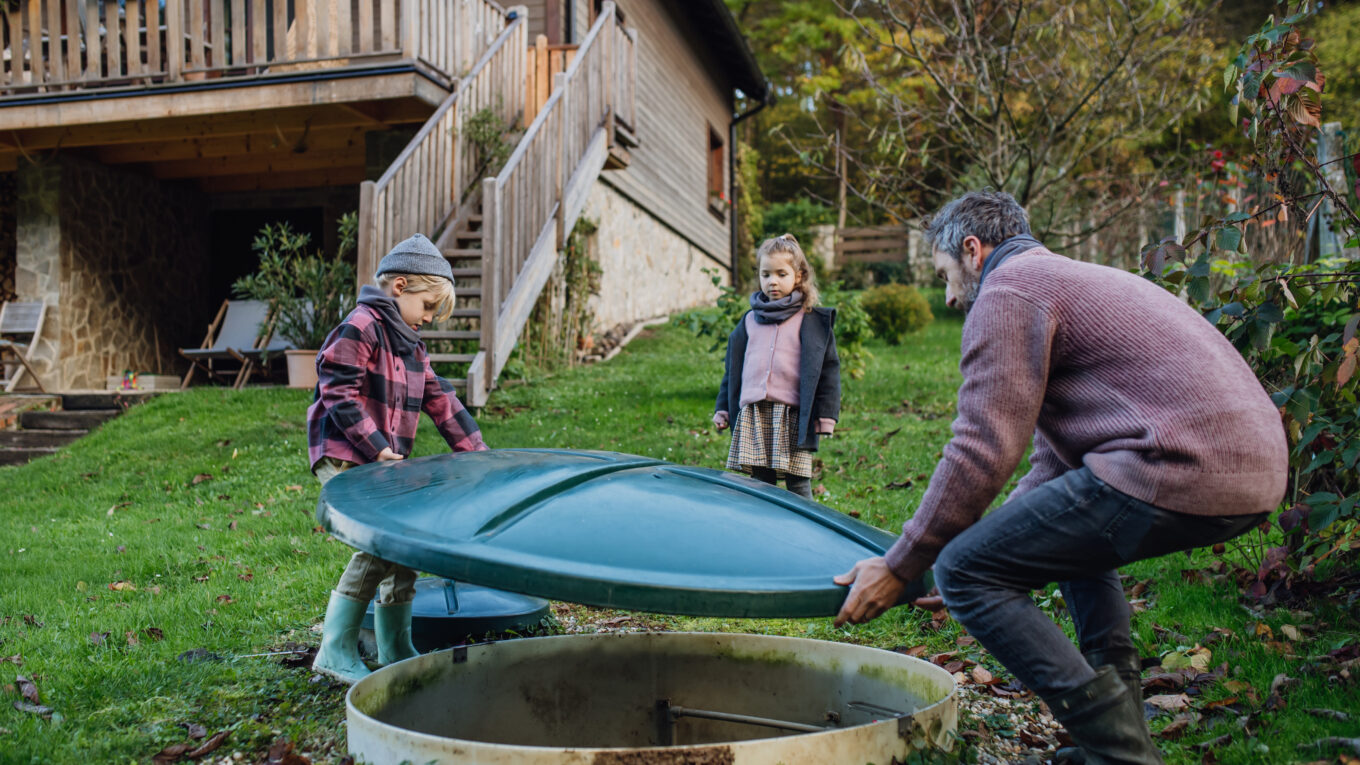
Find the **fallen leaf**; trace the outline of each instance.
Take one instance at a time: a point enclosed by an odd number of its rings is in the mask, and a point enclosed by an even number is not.
[[[160,764],[177,762],[192,746],[188,744],[181,743],[171,745],[166,747],[152,757],[153,763]]]
[[[216,597],[216,602],[225,604],[234,602],[232,597],[228,594],[222,594]]]
[[[295,485],[289,485],[284,488],[288,491],[302,492],[303,488],[301,485]]]
[[[1285,624],[1280,627],[1281,632],[1288,640],[1297,641],[1301,639],[1301,634],[1298,628],[1289,624]]]
[[[38,690],[35,684],[25,676],[19,675],[16,678],[16,683],[21,694],[25,699],[34,704],[41,704]]]
[[[967,647],[976,644],[976,638],[970,635],[962,635],[956,639],[956,645],[960,647]]]
[[[136,636],[135,632],[131,631],[126,631],[125,634],[126,641],[128,646],[135,646],[139,645],[139,641]]]
[[[19,654],[8,656],[0,657],[0,663],[12,663],[18,666],[22,666],[23,664],[22,656]]]
[[[237,529],[238,525],[237,521],[234,520],[229,523],[228,529],[233,531]]]
[[[33,704],[14,700],[13,705],[14,709],[22,712],[46,716],[52,714],[55,710],[50,707],[38,704]]]
[[[889,490],[906,489],[910,488],[914,485],[911,479],[899,482],[891,482],[885,485],[884,488]]]
[[[1176,739],[1185,734],[1194,719],[1190,714],[1182,714],[1177,716],[1174,720],[1162,729],[1157,735],[1162,738],[1167,739]]]
[[[988,684],[994,681],[993,675],[985,668],[979,665],[974,667],[971,673],[972,679],[975,683],[982,684]]]
[[[196,485],[205,481],[211,480],[214,477],[210,474],[206,473],[201,473],[194,476],[191,482],[191,485]]]
[[[103,645],[107,639],[112,634],[109,632],[100,632],[96,631],[89,634],[89,640],[93,645],[98,646]]]
[[[160,641],[164,639],[164,633],[160,628],[152,626],[154,627],[149,627],[143,630],[143,632],[146,636],[154,641]]]
[[[195,759],[204,755],[220,747],[229,734],[229,731],[220,731],[211,737],[196,749],[186,753],[186,757]],[[206,734],[206,730],[201,726],[193,726],[189,732],[190,737],[196,740],[201,738]]]
[[[206,582],[209,578],[211,574],[206,574],[201,576],[193,578],[193,581],[201,583],[202,582]]]
[[[130,581],[122,580],[124,581],[117,581],[109,584],[108,589],[112,591],[136,591],[136,586]]]
[[[246,573],[244,574],[239,574],[238,579],[245,581],[253,581],[253,574]]]
[[[1150,697],[1145,700],[1146,703],[1165,711],[1173,712],[1187,708],[1190,704],[1190,699],[1188,695],[1183,694],[1169,694],[1155,695]]]

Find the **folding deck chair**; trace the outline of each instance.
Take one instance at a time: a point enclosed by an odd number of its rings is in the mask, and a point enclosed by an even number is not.
[[[200,349],[179,349],[180,354],[192,363],[182,382],[181,389],[188,387],[196,371],[201,368],[208,374],[210,379],[232,380],[232,388],[241,388],[250,375],[259,357],[254,352],[262,352],[273,341],[268,331],[269,303],[257,300],[224,300],[208,330]],[[216,367],[217,362],[236,362],[240,368],[224,371]],[[267,332],[261,332],[262,326]]]
[[[0,375],[0,384],[5,392],[13,392],[25,370],[32,377],[40,392],[46,392],[39,377],[30,365],[27,356],[31,345],[35,343],[41,332],[45,315],[45,301],[31,302],[7,302],[0,305]]]

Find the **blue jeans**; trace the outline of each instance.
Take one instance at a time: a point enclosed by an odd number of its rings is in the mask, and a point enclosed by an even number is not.
[[[1269,513],[1231,516],[1199,516],[1163,510],[1113,489],[1083,467],[1060,476],[1001,506],[946,544],[934,565],[935,581],[952,616],[1026,686],[1045,698],[1082,686],[1096,675],[1082,655],[1097,651],[1117,654],[1134,650],[1130,634],[1130,612],[1116,569],[1129,563],[1228,540],[1258,525]],[[1036,606],[1029,593],[1058,581],[1077,632],[1079,648]]]

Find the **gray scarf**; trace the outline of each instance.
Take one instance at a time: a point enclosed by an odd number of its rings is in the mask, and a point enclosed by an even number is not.
[[[802,307],[804,297],[801,291],[796,290],[784,297],[777,300],[770,300],[763,292],[758,290],[750,296],[750,306],[756,321],[763,324],[776,324],[781,323],[796,314]]]
[[[412,355],[421,342],[418,335],[402,318],[396,300],[374,287],[365,284],[360,290],[358,303],[368,306],[377,311],[382,319],[392,351],[400,356],[406,357]]]
[[[1032,236],[1025,234],[1021,234],[1005,239],[995,247],[985,260],[979,279],[979,288],[986,276],[997,268],[1006,260],[1014,255],[1044,245]]]

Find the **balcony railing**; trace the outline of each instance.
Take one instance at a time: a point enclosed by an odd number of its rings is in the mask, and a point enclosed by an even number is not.
[[[0,59],[0,95],[170,83],[224,77],[250,77],[296,69],[342,68],[387,59],[420,62],[450,82],[467,71],[506,27],[505,9],[491,0],[18,0],[0,12],[3,23],[3,53]]]

